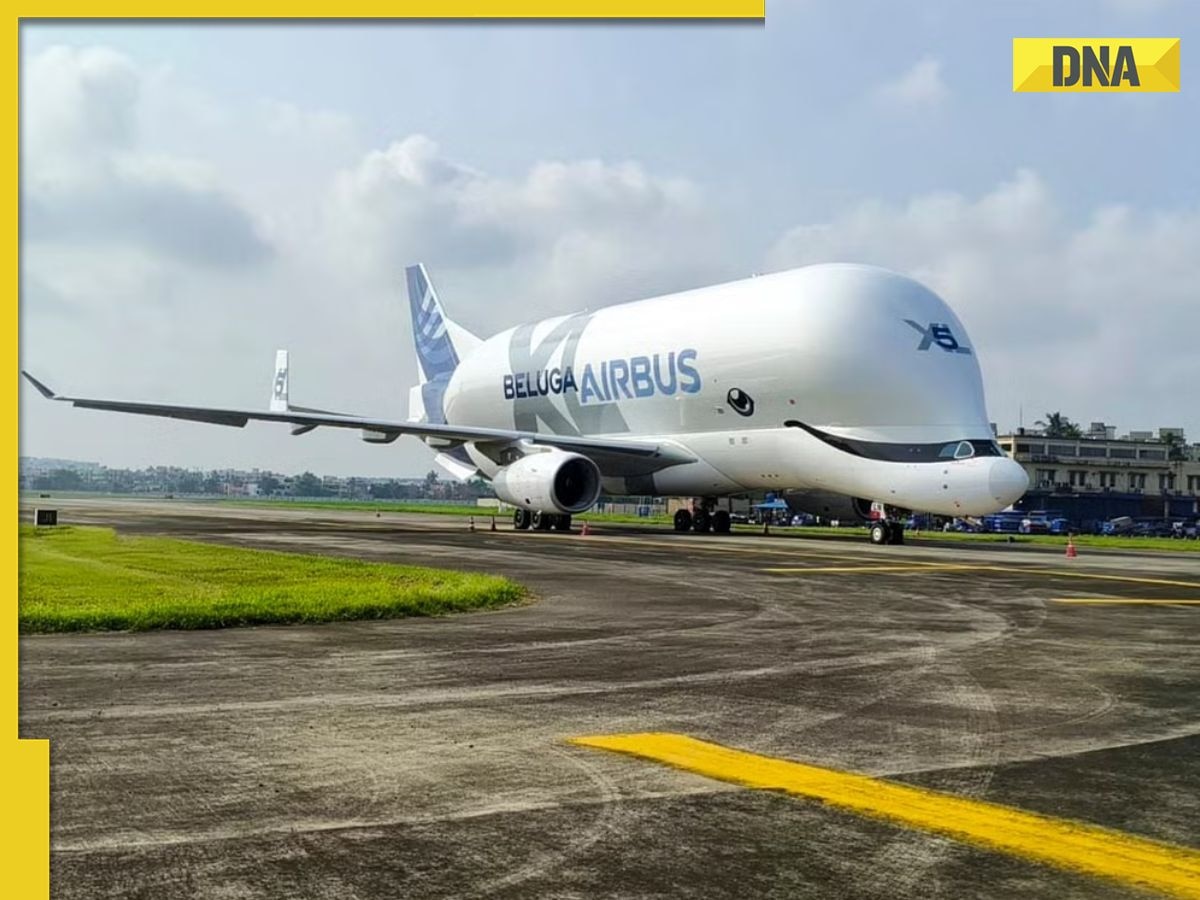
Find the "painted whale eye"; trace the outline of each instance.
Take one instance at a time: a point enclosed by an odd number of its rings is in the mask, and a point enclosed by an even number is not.
[[[753,414],[754,410],[754,401],[748,394],[737,388],[731,388],[727,394],[727,403],[734,411],[743,416],[749,416]]]

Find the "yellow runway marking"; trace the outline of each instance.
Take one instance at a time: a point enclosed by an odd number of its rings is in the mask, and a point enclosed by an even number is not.
[[[1149,598],[1128,598],[1110,597],[1106,598],[1088,597],[1076,597],[1072,598],[1051,598],[1050,602],[1067,604],[1090,605],[1181,605],[1200,606],[1200,599],[1171,599]]]
[[[778,574],[821,573],[846,573],[880,571],[899,571],[904,570],[919,571],[923,569],[933,572],[952,570],[986,572],[999,572],[1011,575],[1037,575],[1066,578],[1099,580],[1190,588],[1200,590],[1200,582],[1145,577],[1082,572],[1063,569],[1032,568],[1019,565],[1005,566],[974,564],[911,563],[903,565],[875,565],[824,567],[775,567],[765,568],[761,571]]]
[[[689,553],[693,552],[718,554],[737,553],[762,556],[809,557],[834,560],[861,560],[868,557],[858,555],[838,554],[815,549],[811,550],[784,546],[773,548],[768,547],[760,548],[723,543],[706,545],[690,540],[685,536],[678,540],[660,540],[593,533],[585,539],[596,543],[629,544],[636,546],[663,547],[682,553]],[[798,541],[803,539],[791,539]]]
[[[967,564],[910,563],[906,564],[886,564],[876,565],[868,564],[853,566],[786,567],[774,567],[762,569],[763,571],[775,574],[806,573],[844,573],[867,572],[936,571],[957,571],[978,569],[982,567]]]
[[[1200,590],[1200,583],[1187,581],[1135,576],[1111,575],[1107,574],[1076,572],[1064,570],[990,566],[988,570],[1012,573],[1040,574],[1061,577],[1117,581],[1122,582],[1186,587]]]
[[[1040,862],[1186,898],[1200,898],[1200,851],[1141,838],[1081,822],[1049,817],[995,804],[855,774],[745,752],[677,734],[647,733],[577,737],[571,743],[637,756],[712,778],[759,789],[777,790],[820,801],[862,815],[885,820]]]

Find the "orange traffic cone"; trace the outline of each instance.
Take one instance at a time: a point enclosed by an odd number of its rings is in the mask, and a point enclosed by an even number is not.
[[[580,536],[588,536],[590,533],[590,527],[588,521],[584,520],[582,524],[582,528],[580,532]]]
[[[1067,559],[1072,559],[1077,557],[1077,551],[1072,539],[1069,535],[1065,555]]]

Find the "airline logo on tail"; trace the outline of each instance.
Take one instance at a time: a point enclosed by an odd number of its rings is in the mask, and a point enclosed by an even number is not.
[[[459,362],[459,357],[447,328],[447,320],[423,265],[407,267],[406,275],[415,348],[421,371],[420,399],[426,421],[436,424],[445,424],[443,400],[446,387]]]
[[[419,361],[426,380],[432,381],[452,373],[460,361],[447,332],[444,312],[422,265],[407,267],[406,273],[415,345]]]

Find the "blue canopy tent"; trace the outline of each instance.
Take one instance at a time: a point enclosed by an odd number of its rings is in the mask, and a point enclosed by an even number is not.
[[[771,499],[755,505],[752,507],[758,510],[780,511],[788,509],[788,504],[784,501],[780,499]]]

